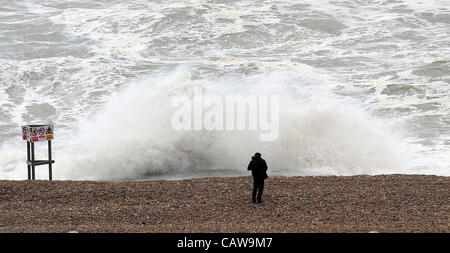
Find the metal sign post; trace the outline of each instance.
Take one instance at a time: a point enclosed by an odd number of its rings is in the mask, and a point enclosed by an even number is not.
[[[51,140],[53,140],[54,125],[25,125],[27,126],[22,126],[23,140],[27,140],[27,156],[28,180],[35,180],[35,166],[43,165],[48,164],[49,168],[49,180],[52,180],[52,165],[55,161],[52,159]],[[35,160],[35,154],[34,143],[40,141],[44,141],[47,140],[48,144],[48,160]]]

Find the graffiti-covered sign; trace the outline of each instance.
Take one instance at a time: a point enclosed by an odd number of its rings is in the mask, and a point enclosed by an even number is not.
[[[28,130],[29,129],[28,126],[22,126],[23,141],[24,140],[28,140],[29,133]]]
[[[27,126],[22,126],[22,128],[23,140],[27,140],[32,142],[36,142],[46,140],[53,140],[54,130],[54,125],[25,125]]]

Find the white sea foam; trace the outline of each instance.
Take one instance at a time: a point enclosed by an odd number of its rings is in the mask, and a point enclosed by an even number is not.
[[[181,71],[162,78],[147,78],[134,82],[115,94],[93,120],[80,126],[80,133],[59,152],[59,169],[54,170],[59,177],[97,179],[134,179],[163,174],[169,177],[200,171],[207,177],[209,171],[216,173],[222,171],[222,175],[239,175],[243,174],[250,155],[256,151],[260,151],[269,162],[272,173],[285,175],[324,174],[350,175],[355,174],[373,174],[393,172],[406,172],[406,168],[410,168],[409,151],[399,137],[392,134],[384,123],[368,115],[354,104],[333,98],[324,88],[312,88],[302,84],[302,78],[286,78],[283,72],[244,79],[192,80],[189,72]],[[174,110],[170,105],[171,96],[186,93],[193,86],[203,88],[207,94],[234,94],[237,86],[242,94],[277,94],[281,95],[280,114],[280,139],[273,142],[260,142],[258,132],[240,131],[174,131],[170,124],[170,117]]]
[[[449,1],[374,1],[364,4],[348,1],[205,1],[201,0],[171,1],[149,1],[143,0],[98,2],[79,0],[68,2],[30,0],[4,3],[0,28],[0,148],[0,178],[25,179],[25,146],[20,137],[20,125],[30,123],[52,123],[56,124],[55,157],[55,179],[143,179],[165,175],[172,177],[244,174],[249,155],[259,150],[267,159],[272,172],[284,175],[336,175],[402,173],[449,175],[450,106],[448,56],[450,52]],[[260,143],[255,132],[173,132],[168,125],[172,108],[168,104],[173,93],[184,93],[189,86],[201,86],[210,94],[280,94],[280,140],[272,143]],[[38,177],[45,178],[45,173],[38,172]]]

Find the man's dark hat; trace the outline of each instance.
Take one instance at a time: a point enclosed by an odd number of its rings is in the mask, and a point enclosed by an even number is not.
[[[255,156],[261,157],[261,154],[259,153],[255,153]]]

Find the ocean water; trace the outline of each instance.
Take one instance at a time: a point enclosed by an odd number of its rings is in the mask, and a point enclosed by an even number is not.
[[[188,1],[108,0],[18,0],[12,1],[0,0],[0,179],[26,179],[26,142],[22,140],[20,125],[46,123],[55,124],[53,179],[92,180],[145,180],[150,179],[248,175],[246,168],[252,154],[261,151],[269,166],[269,175],[302,175],[415,174],[450,175],[450,0],[372,0],[362,1],[290,0],[268,1],[192,0]],[[199,87],[207,94],[279,95],[280,99],[279,140],[262,143],[256,131],[176,131],[171,128],[170,117],[174,111],[169,102],[174,95],[187,93],[191,87]],[[38,180],[47,178],[47,167],[40,166],[35,169]],[[45,158],[47,145],[37,143],[37,158]]]

